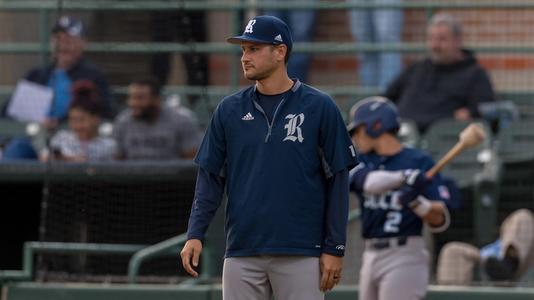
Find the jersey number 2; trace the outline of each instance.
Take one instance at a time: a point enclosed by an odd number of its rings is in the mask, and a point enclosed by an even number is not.
[[[398,227],[401,222],[402,218],[402,214],[400,212],[392,211],[387,213],[387,219],[385,223],[384,224],[384,232],[390,232],[395,233],[399,231],[399,227]]]

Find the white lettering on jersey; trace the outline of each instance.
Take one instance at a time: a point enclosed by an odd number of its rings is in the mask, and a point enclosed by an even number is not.
[[[284,141],[288,140],[294,142],[298,140],[301,144],[302,143],[304,139],[302,135],[302,131],[300,127],[303,123],[305,118],[303,113],[301,113],[297,115],[293,114],[289,114],[284,118],[289,120],[288,123],[283,127],[288,130],[287,131],[287,136],[282,140]]]
[[[399,211],[403,208],[398,198],[400,192],[396,191],[392,191],[394,192],[389,192],[381,194],[365,194],[364,207],[369,209],[373,209],[392,210]]]
[[[402,222],[402,216],[401,212],[400,212],[403,208],[399,200],[400,191],[392,191],[387,193],[379,194],[365,194],[364,207],[367,209],[376,210],[378,209],[388,211],[386,215],[386,220],[384,221],[383,230],[384,232],[395,233],[399,232],[399,227]]]
[[[384,224],[383,231],[386,232],[397,233],[399,230],[399,226],[402,221],[402,214],[399,212],[395,211],[391,211],[387,213],[387,219]]]
[[[253,33],[253,27],[256,22],[256,21],[257,20],[253,19],[251,20],[250,20],[246,26],[244,33]]]

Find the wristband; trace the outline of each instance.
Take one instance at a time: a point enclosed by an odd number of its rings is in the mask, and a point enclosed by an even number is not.
[[[415,200],[410,203],[410,207],[415,214],[422,218],[427,215],[430,211],[432,206],[431,201],[430,201],[425,198],[421,196],[418,196]]]

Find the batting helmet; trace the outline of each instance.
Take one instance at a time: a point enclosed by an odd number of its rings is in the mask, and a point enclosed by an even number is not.
[[[350,114],[352,118],[352,122],[346,127],[350,134],[360,125],[365,125],[366,133],[371,137],[375,138],[386,132],[393,130],[398,130],[400,127],[400,119],[395,104],[385,97],[376,96],[372,96],[359,101],[351,108]]]

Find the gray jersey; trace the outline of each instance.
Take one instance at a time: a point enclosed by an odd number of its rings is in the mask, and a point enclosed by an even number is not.
[[[191,115],[178,110],[171,109],[166,106],[162,106],[159,116],[153,123],[134,119],[129,108],[124,111],[117,117],[114,127],[114,136],[118,144],[120,155],[127,159],[145,159],[156,160],[181,158],[185,152],[197,149],[201,139],[201,133],[195,118]]]
[[[55,134],[51,140],[51,146],[54,150],[58,150],[63,156],[71,157],[80,156],[86,156],[88,161],[92,162],[99,161],[110,161],[115,157],[117,149],[117,144],[113,139],[105,137],[96,137],[89,141],[80,141],[72,131],[62,130]]]

